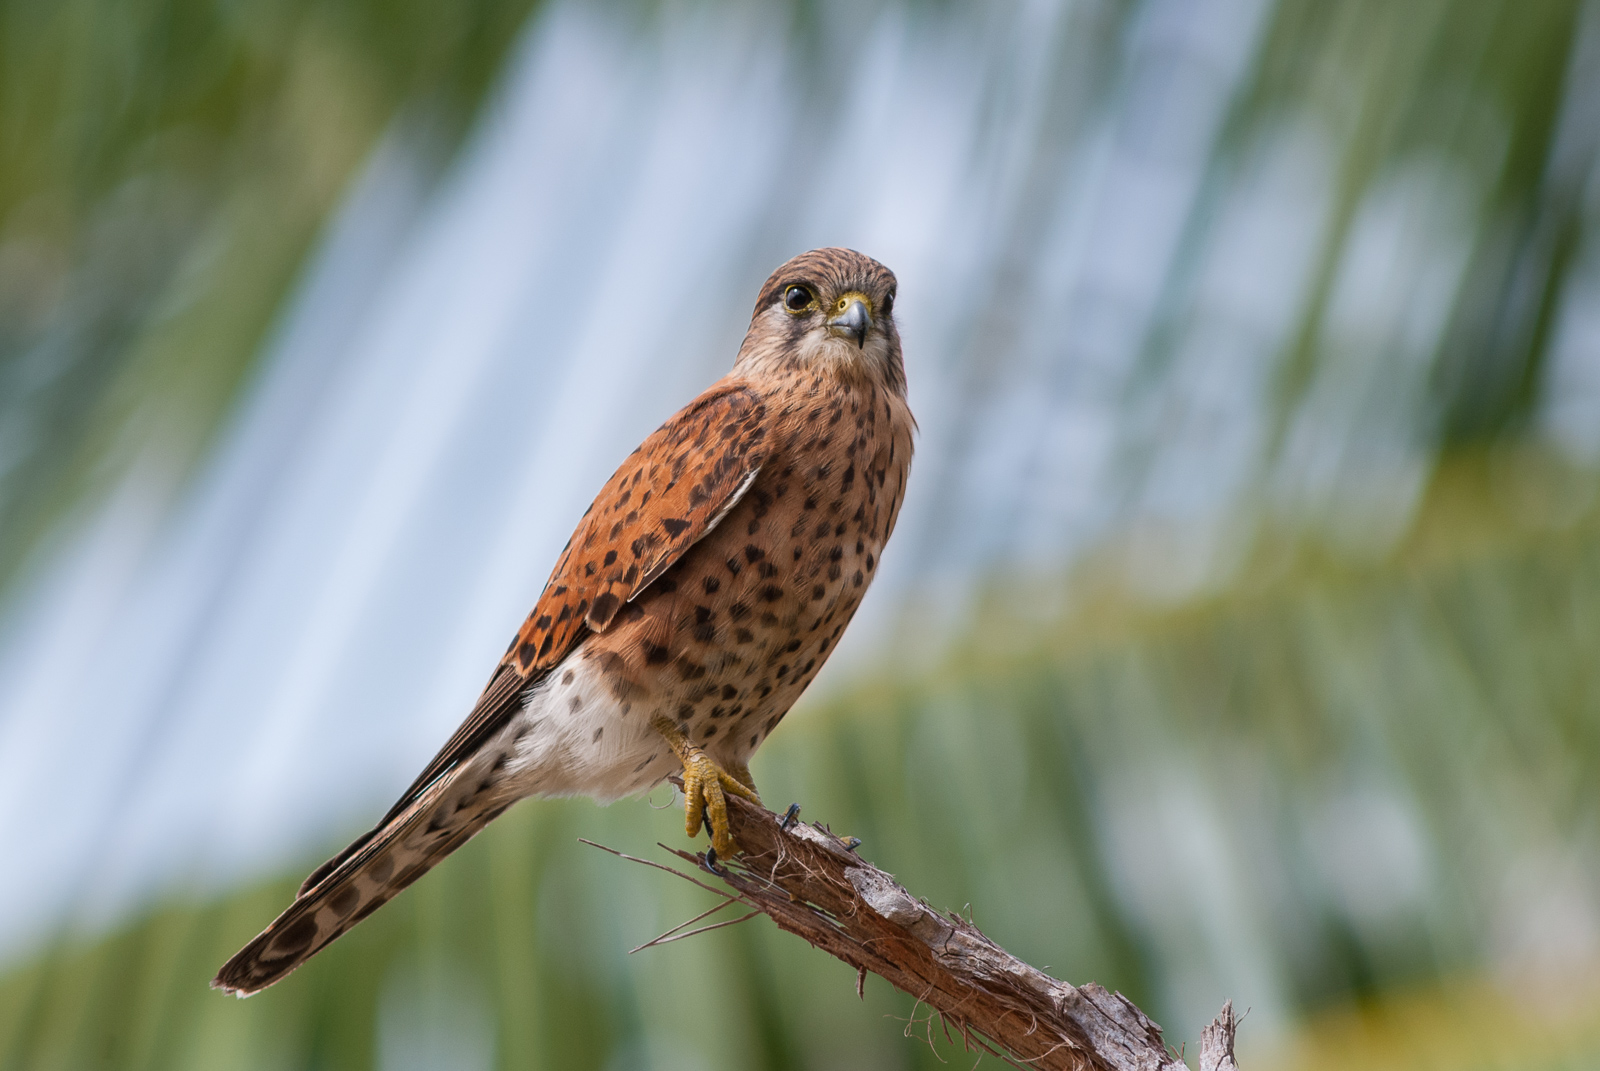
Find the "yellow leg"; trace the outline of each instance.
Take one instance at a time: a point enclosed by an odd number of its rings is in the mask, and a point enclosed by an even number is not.
[[[664,716],[656,716],[651,725],[664,739],[682,764],[685,799],[686,832],[691,837],[696,836],[700,830],[702,809],[706,811],[713,848],[719,856],[729,857],[737,850],[728,826],[725,790],[760,805],[760,800],[749,781],[748,769],[741,767],[733,773],[721,768]]]

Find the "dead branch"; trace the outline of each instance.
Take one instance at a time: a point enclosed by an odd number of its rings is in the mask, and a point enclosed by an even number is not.
[[[717,860],[668,848],[680,858],[721,879],[742,903],[772,918],[778,926],[857,969],[857,991],[869,970],[936,1011],[969,1047],[984,1050],[1020,1067],[1071,1071],[1185,1071],[1185,1064],[1166,1049],[1160,1028],[1128,999],[1092,983],[1079,988],[1055,979],[1008,954],[962,917],[938,912],[907,892],[890,875],[853,855],[855,846],[821,827],[799,823],[729,795],[730,828],[744,851],[733,860]],[[1201,1061],[1203,1071],[1238,1071],[1232,1055],[1235,1020],[1230,1002],[1203,1035]]]
[[[1239,1071],[1234,1056],[1234,1042],[1238,1019],[1234,1014],[1231,999],[1224,1004],[1218,1018],[1202,1031],[1200,1071]]]

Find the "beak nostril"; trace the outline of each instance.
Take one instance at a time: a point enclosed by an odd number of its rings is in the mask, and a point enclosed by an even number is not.
[[[853,338],[859,348],[864,348],[865,337],[871,326],[871,317],[863,300],[858,296],[847,295],[838,302],[839,314],[828,321],[828,328],[838,334]]]

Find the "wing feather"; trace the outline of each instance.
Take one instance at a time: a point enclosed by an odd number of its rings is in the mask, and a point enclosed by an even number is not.
[[[468,717],[374,829],[307,877],[302,893],[315,887],[461,760],[471,755],[520,709],[523,693],[544,678],[590,631],[603,632],[626,604],[637,598],[732,509],[753,483],[765,456],[766,408],[760,396],[741,380],[728,378],[713,386],[653,432],[619,467],[582,518],[557,563],[535,607],[522,626]]]

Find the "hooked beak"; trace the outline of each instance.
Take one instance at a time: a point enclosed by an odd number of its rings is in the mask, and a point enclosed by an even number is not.
[[[858,297],[847,296],[848,303],[844,311],[826,322],[830,331],[837,335],[851,337],[856,341],[858,348],[864,348],[865,337],[873,322],[864,300]]]

